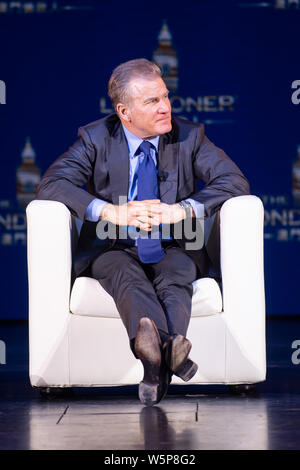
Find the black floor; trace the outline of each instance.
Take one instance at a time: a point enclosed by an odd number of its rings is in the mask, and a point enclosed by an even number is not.
[[[37,390],[31,388],[28,378],[28,329],[26,324],[16,324],[0,323],[0,339],[6,343],[6,364],[0,364],[0,449],[62,449],[149,450],[242,449],[300,449],[300,362],[300,322],[298,317],[293,319],[269,319],[267,323],[267,346],[268,372],[266,382],[257,385],[255,393],[248,396],[237,396],[229,394],[227,386],[171,386],[168,395],[158,406],[146,408],[141,405],[137,397],[137,387],[94,389],[75,389],[73,396],[44,400]],[[299,354],[292,346],[299,339]]]

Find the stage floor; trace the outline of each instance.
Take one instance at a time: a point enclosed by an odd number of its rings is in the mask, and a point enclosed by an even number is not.
[[[267,321],[267,348],[268,370],[266,382],[257,385],[255,392],[249,396],[236,396],[229,394],[227,386],[171,386],[167,397],[158,405],[151,408],[142,407],[137,396],[137,387],[129,387],[102,389],[74,389],[73,396],[48,400],[41,398],[38,390],[31,388],[28,378],[28,328],[26,324],[14,324],[0,323],[0,339],[5,341],[7,349],[6,364],[0,365],[0,449],[42,449],[81,450],[85,449],[120,450],[150,450],[241,449],[300,449],[300,364],[292,363],[293,342],[300,339],[300,322],[298,318],[288,320],[274,319]]]

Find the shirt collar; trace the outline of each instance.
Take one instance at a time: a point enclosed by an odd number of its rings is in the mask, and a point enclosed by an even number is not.
[[[138,148],[143,141],[145,139],[142,139],[137,136],[128,130],[122,123],[122,126],[128,143],[130,158],[136,157],[135,156],[135,154]],[[159,136],[157,136],[152,139],[147,139],[150,143],[154,145],[154,146],[157,152],[158,150],[159,140]]]

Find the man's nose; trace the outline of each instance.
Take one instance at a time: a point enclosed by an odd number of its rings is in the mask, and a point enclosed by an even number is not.
[[[169,103],[166,103],[168,102],[162,100],[160,103],[159,110],[159,112],[164,113],[166,113],[170,111],[170,107]]]

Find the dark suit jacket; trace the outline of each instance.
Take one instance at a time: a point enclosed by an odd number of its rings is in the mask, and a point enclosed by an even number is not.
[[[127,143],[120,120],[115,113],[104,118],[79,128],[77,141],[51,165],[40,182],[37,192],[37,199],[55,200],[64,203],[70,210],[72,214],[84,220],[86,209],[90,202],[96,197],[114,204],[119,204],[119,196],[127,197],[129,181],[129,155]],[[172,117],[172,129],[169,133],[162,135],[159,142],[158,161],[159,188],[161,201],[171,205],[188,197],[204,204],[205,216],[209,217],[216,213],[227,199],[240,195],[249,194],[249,186],[247,180],[233,161],[220,149],[215,146],[204,134],[204,125]],[[112,247],[116,240],[108,240],[100,242],[96,235],[96,223],[84,221],[81,231],[74,263],[75,273],[78,276],[86,270],[93,259],[102,251]],[[209,260],[206,247],[187,252],[195,261],[202,275],[206,275],[209,268]],[[205,184],[202,190],[197,191],[197,180],[203,180]],[[181,246],[185,247],[185,240],[177,240]]]

